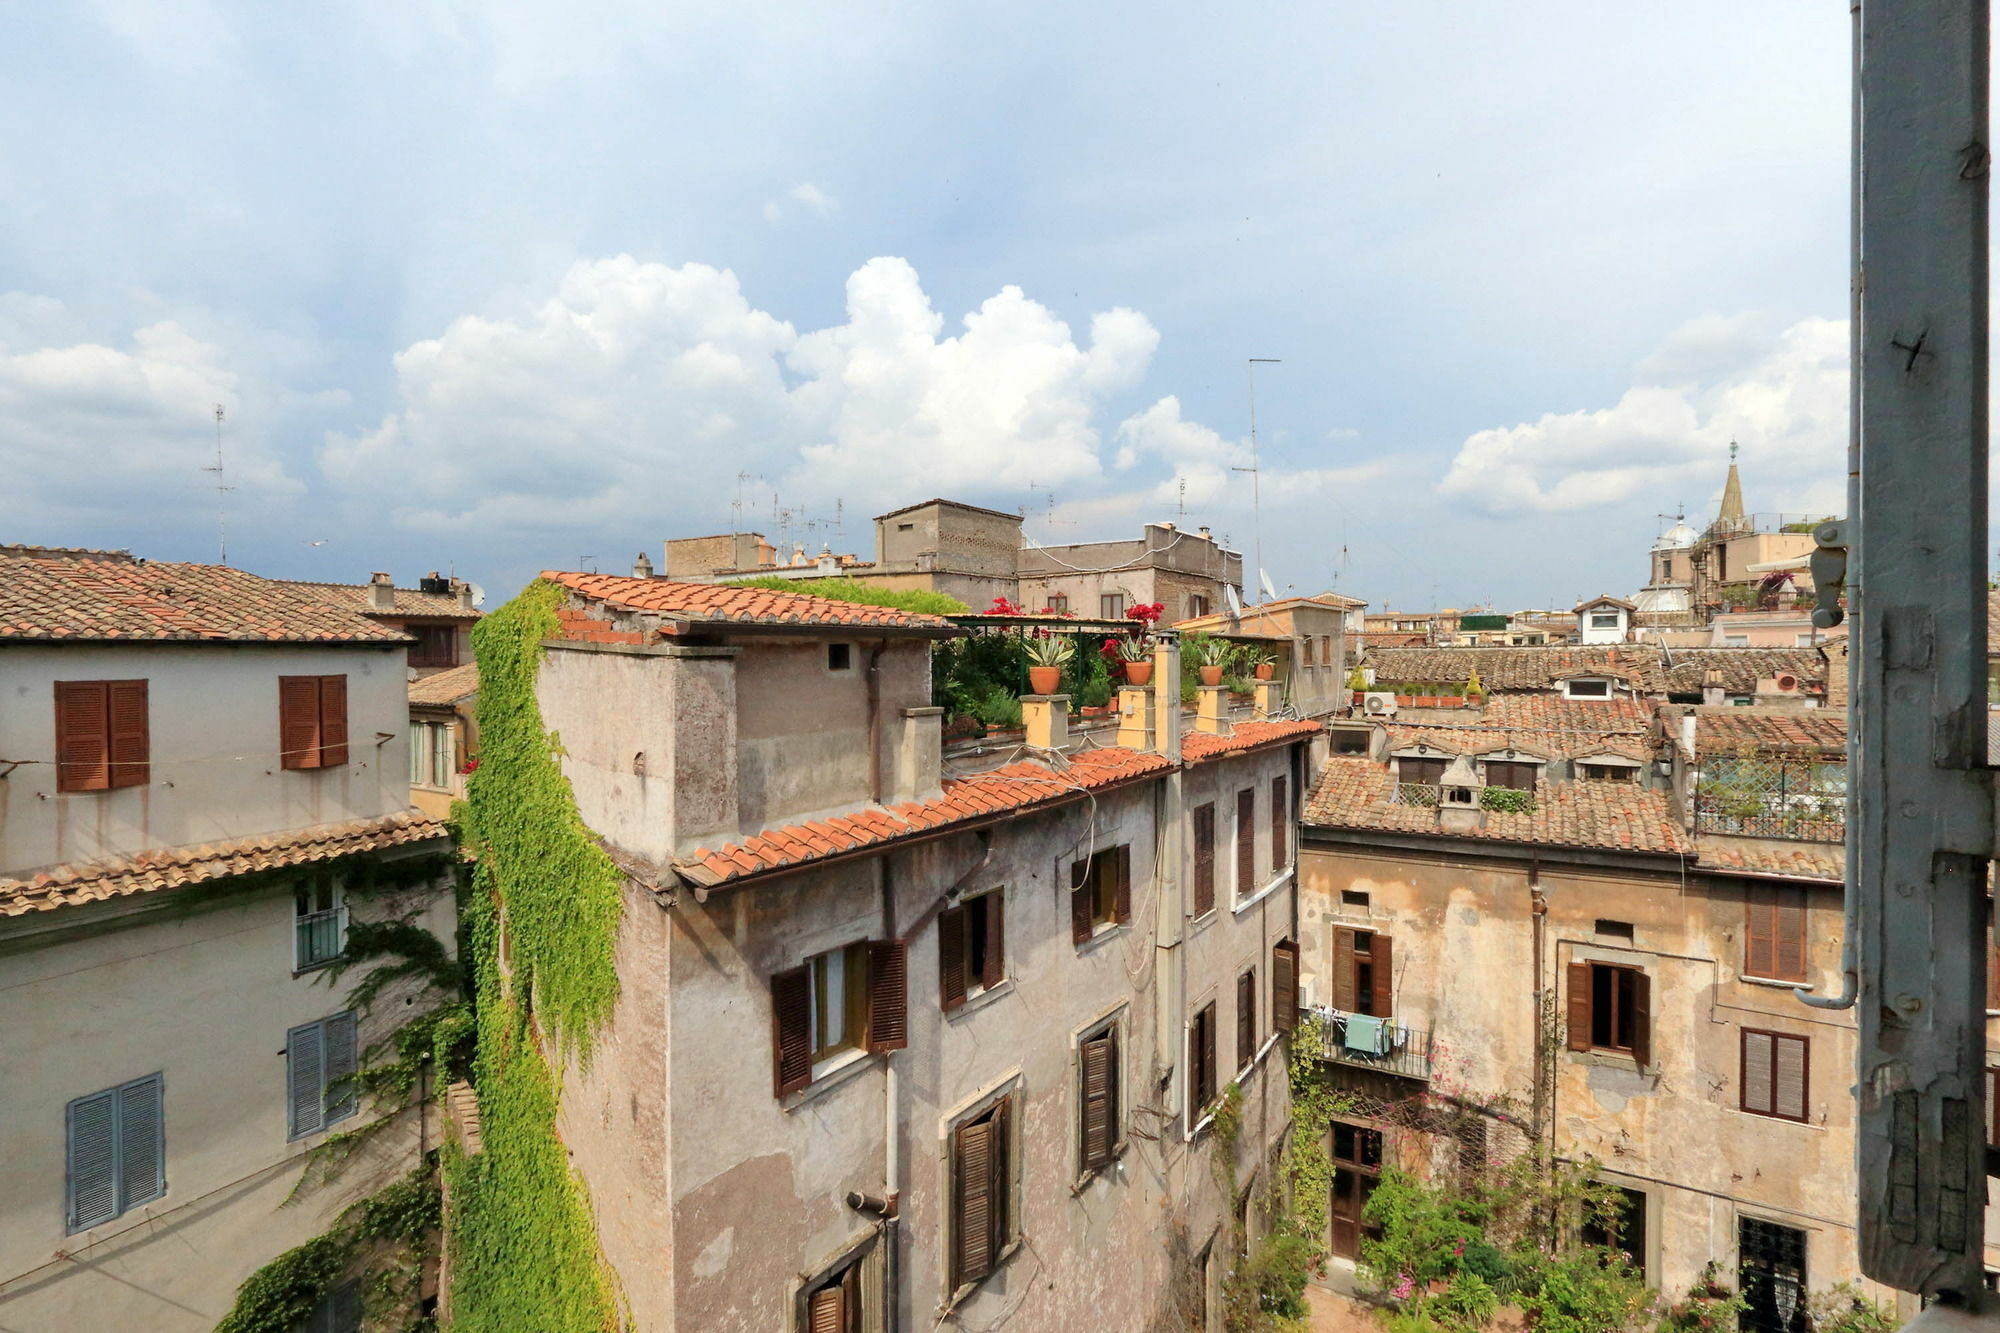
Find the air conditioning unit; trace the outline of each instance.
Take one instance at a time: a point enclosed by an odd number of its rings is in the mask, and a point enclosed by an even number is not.
[[[1396,695],[1392,692],[1380,691],[1371,691],[1364,694],[1363,703],[1363,711],[1370,716],[1394,716],[1397,711]]]

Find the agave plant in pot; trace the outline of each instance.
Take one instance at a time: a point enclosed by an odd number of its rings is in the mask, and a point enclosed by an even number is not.
[[[1028,670],[1031,692],[1036,695],[1050,695],[1056,693],[1059,687],[1062,669],[1070,660],[1074,653],[1074,641],[1067,637],[1048,635],[1029,639],[1025,645],[1029,664]]]
[[[1220,638],[1207,638],[1196,647],[1195,658],[1200,683],[1204,686],[1221,685],[1224,672],[1235,656],[1235,646]]]
[[[1123,664],[1123,672],[1127,684],[1137,687],[1149,684],[1153,672],[1152,645],[1144,636],[1121,639],[1118,644],[1118,652]]]
[[[1273,651],[1253,649],[1247,654],[1247,658],[1253,669],[1254,679],[1261,681],[1273,680],[1277,658]]]

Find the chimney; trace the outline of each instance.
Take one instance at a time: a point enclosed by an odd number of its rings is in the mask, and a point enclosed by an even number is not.
[[[1153,751],[1177,761],[1181,759],[1182,735],[1180,643],[1176,636],[1156,636],[1154,646],[1154,665]]]
[[[394,607],[394,588],[390,575],[385,572],[373,572],[369,587],[369,609],[375,611],[391,611]]]
[[[1722,674],[1719,669],[1711,668],[1705,672],[1703,688],[1703,702],[1705,706],[1720,706],[1728,702],[1722,679]]]
[[[1023,711],[1027,747],[1032,750],[1061,752],[1069,748],[1068,711],[1070,696],[1062,694],[1023,696],[1020,700]]]
[[[642,551],[635,559],[632,570],[633,578],[648,579],[653,578],[655,573],[654,567],[648,555]]]
[[[460,607],[465,610],[475,610],[473,585],[469,581],[459,580],[454,578],[451,582],[451,586]]]
[[[1198,534],[1204,540],[1208,540],[1212,541],[1211,528],[1206,525],[1198,527]]]
[[[817,572],[822,575],[835,575],[839,572],[840,564],[839,559],[831,552],[830,547],[823,547],[815,562]]]
[[[891,788],[884,803],[890,805],[935,799],[942,794],[941,780],[942,706],[903,708],[893,759]]]

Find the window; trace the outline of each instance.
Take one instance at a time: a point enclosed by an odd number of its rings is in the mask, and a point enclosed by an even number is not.
[[[58,792],[90,791],[144,785],[149,781],[149,721],[148,682],[144,680],[56,682],[54,688],[57,779]]]
[[[1634,925],[1630,922],[1612,919],[1596,919],[1594,923],[1594,934],[1628,942],[1634,941]]]
[[[1618,1187],[1608,1215],[1595,1214],[1586,1218],[1579,1230],[1579,1237],[1584,1243],[1605,1250],[1607,1259],[1622,1254],[1641,1275],[1646,1271],[1646,1229],[1647,1199],[1644,1193],[1634,1189]]]
[[[1339,729],[1329,731],[1331,752],[1336,755],[1366,755],[1369,750],[1369,734],[1364,731]]]
[[[1288,781],[1283,775],[1273,779],[1271,785],[1270,822],[1271,862],[1274,877],[1291,865],[1290,845],[1290,808],[1288,800]]]
[[[1200,917],[1212,911],[1215,905],[1215,804],[1208,802],[1194,808],[1193,817],[1194,859],[1193,886],[1193,916]]]
[[[347,920],[343,893],[330,871],[311,873],[295,887],[294,971],[304,971],[333,961],[343,953]]]
[[[1805,1308],[1806,1278],[1806,1236],[1803,1231],[1745,1216],[1739,1219],[1739,1292],[1747,1305],[1738,1326],[1747,1333],[1804,1333],[1808,1326]]]
[[[1333,958],[1333,1005],[1340,1012],[1386,1018],[1392,1017],[1392,989],[1393,951],[1390,937],[1373,931],[1335,926]]]
[[[69,1102],[65,1111],[67,1150],[67,1230],[73,1233],[89,1229],[164,1195],[163,1075],[158,1073]]]
[[[295,1333],[360,1333],[362,1312],[360,1281],[356,1279],[340,1283],[325,1295],[300,1324],[295,1326]]]
[[[1246,788],[1238,792],[1236,816],[1236,878],[1235,891],[1238,897],[1246,896],[1256,890],[1256,861],[1255,788]]]
[[[1723,641],[1724,646],[1731,647],[1746,647],[1750,644],[1747,635],[1725,635]]]
[[[1047,605],[1050,610],[1059,614],[1066,614],[1069,610],[1069,600],[1066,594],[1053,594],[1048,599]]]
[[[1216,1047],[1216,1005],[1212,1000],[1194,1014],[1188,1031],[1188,1062],[1189,1118],[1191,1123],[1200,1120],[1217,1096]]]
[[[1089,1175],[1114,1161],[1122,1146],[1119,1050],[1116,1020],[1103,1024],[1078,1044],[1079,1161],[1082,1174]]]
[[[1122,845],[1097,852],[1088,859],[1072,864],[1072,912],[1073,938],[1076,943],[1086,942],[1101,928],[1130,921],[1130,847]]]
[[[1341,894],[1341,905],[1343,909],[1365,913],[1371,909],[1372,901],[1371,894],[1365,891],[1343,890]]]
[[[826,1280],[808,1295],[805,1329],[810,1333],[860,1333],[863,1302],[861,1290],[861,1265],[856,1262]]]
[[[1567,1045],[1570,1050],[1600,1049],[1631,1055],[1639,1066],[1650,1066],[1650,978],[1643,972],[1626,966],[1583,962],[1568,965]]]
[[[1399,782],[1407,784],[1439,785],[1449,762],[1443,757],[1425,757],[1421,758],[1401,758],[1396,761]]]
[[[1809,1039],[1747,1028],[1741,1032],[1740,1083],[1740,1108],[1747,1113],[1803,1122],[1808,1119]]]
[[[1484,766],[1487,786],[1527,791],[1533,791],[1540,765],[1530,762],[1487,760]]]
[[[1565,682],[1565,696],[1571,698],[1607,698],[1611,692],[1610,682],[1603,679],[1572,679]]]
[[[774,1093],[780,1097],[807,1086],[850,1050],[865,1050],[871,1053],[901,1049],[907,1044],[907,955],[904,941],[863,941],[812,956],[799,966],[771,977],[774,1032]]]
[[[914,522],[902,522],[897,525],[897,531],[913,531],[915,526]]]
[[[1619,622],[1619,615],[1615,612],[1594,612],[1589,616],[1592,629],[1617,629]]]
[[[309,1135],[350,1116],[358,1111],[358,1091],[352,1079],[357,1067],[355,1016],[350,1011],[289,1030],[286,1042],[287,1074],[290,1109],[290,1137],[295,1139]]]
[[[404,631],[416,639],[409,651],[408,664],[413,667],[449,667],[457,665],[457,631],[454,625],[413,624],[404,626]]]
[[[1258,1043],[1258,1030],[1256,1010],[1257,993],[1255,968],[1251,967],[1239,975],[1236,990],[1237,1050],[1236,1064],[1239,1069],[1246,1069],[1255,1059]]]
[[[1104,620],[1126,619],[1126,596],[1121,593],[1101,594],[1100,601],[1100,615]]]
[[[1807,978],[1806,890],[1800,885],[1759,885],[1750,887],[1746,909],[1744,972],[1751,977],[1803,983]]]
[[[1210,600],[1206,595],[1190,594],[1187,599],[1187,618],[1193,618],[1205,616],[1210,613]]]
[[[1379,1229],[1365,1222],[1362,1215],[1379,1178],[1383,1157],[1383,1139],[1380,1130],[1337,1121],[1332,1127],[1334,1174],[1330,1206],[1331,1250],[1337,1257],[1358,1258],[1362,1235],[1379,1235]]]
[[[1272,1020],[1274,1031],[1284,1033],[1294,1030],[1299,1010],[1298,981],[1298,947],[1295,941],[1285,940],[1274,944],[1272,954]]]
[[[455,768],[454,759],[455,745],[451,725],[445,722],[417,720],[410,723],[410,781],[413,786],[446,789],[450,788]]]
[[[1012,1241],[1012,1177],[1009,1169],[1012,1098],[1008,1095],[953,1129],[951,1139],[951,1235],[949,1249],[954,1290],[978,1282],[991,1273]]]
[[[1620,782],[1631,783],[1637,781],[1639,772],[1638,766],[1617,765],[1597,763],[1583,763],[1581,767],[1583,780],[1590,781]]]
[[[841,642],[827,644],[827,667],[829,671],[846,671],[852,668],[852,645]]]
[[[940,1005],[947,1013],[961,1007],[967,999],[999,985],[1004,978],[1003,891],[993,890],[968,899],[939,913]]]
[[[281,676],[279,680],[281,766],[287,769],[311,769],[342,766],[348,762],[346,675],[325,676]]]

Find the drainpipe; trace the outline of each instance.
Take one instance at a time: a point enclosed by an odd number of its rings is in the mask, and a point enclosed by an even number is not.
[[[887,647],[887,639],[881,639],[871,648],[866,673],[866,705],[869,742],[869,798],[872,804],[882,804],[882,750],[880,728],[880,660]]]
[[[887,1307],[887,1329],[899,1329],[898,1312],[900,1187],[899,1094],[896,1052],[884,1052],[884,1205],[881,1224],[884,1247],[884,1282]],[[890,853],[877,860],[885,939],[897,940],[895,890]],[[874,662],[870,664],[871,732],[875,709]]]
[[[1155,879],[1157,883],[1155,1000],[1156,1064],[1162,1079],[1170,1082],[1179,1065],[1180,1019],[1185,991],[1185,951],[1179,947],[1184,926],[1181,840],[1182,810],[1180,655],[1177,635],[1156,637],[1154,656],[1155,749],[1174,764],[1156,788],[1156,832]]]

